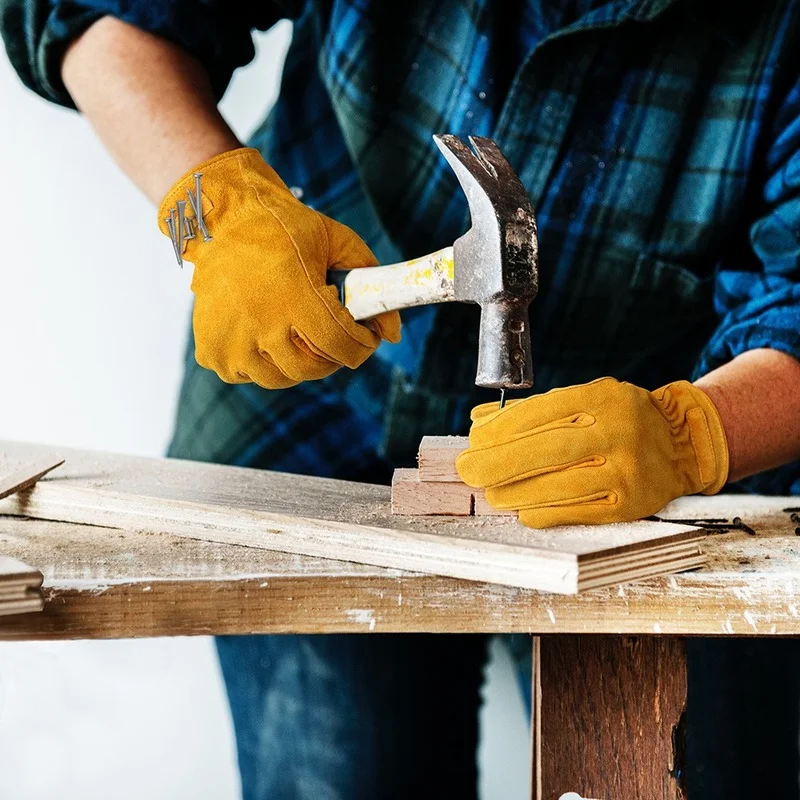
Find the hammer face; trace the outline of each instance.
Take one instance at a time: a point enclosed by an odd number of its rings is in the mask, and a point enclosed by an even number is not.
[[[436,136],[435,140],[455,172],[467,197],[472,223],[471,229],[454,243],[454,293],[457,301],[478,303],[482,308],[476,385],[497,388],[526,388],[533,385],[530,331],[528,308],[538,290],[538,238],[534,212],[526,192],[513,169],[491,139],[469,137],[475,153],[455,136]]]

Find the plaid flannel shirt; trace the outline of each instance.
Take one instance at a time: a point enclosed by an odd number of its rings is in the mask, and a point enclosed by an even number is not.
[[[800,359],[800,8],[790,0],[754,4],[736,0],[515,0],[409,0],[401,4],[364,0],[266,0],[262,2],[123,0],[0,0],[0,24],[12,62],[27,85],[55,102],[72,105],[58,74],[65,44],[102,14],[111,14],[179,43],[204,63],[221,95],[233,70],[253,57],[252,33],[288,16],[295,24],[278,102],[251,142],[310,205],[357,229],[383,262],[420,255],[450,243],[469,226],[465,198],[430,138],[435,131],[496,138],[526,187],[537,211],[540,239],[540,293],[531,310],[537,392],[609,374],[651,388],[675,379],[697,377],[751,348],[774,347]],[[477,319],[475,308],[449,305],[405,312],[403,343],[384,347],[357,372],[340,371],[328,379],[273,393],[248,385],[227,386],[188,358],[172,455],[358,479],[385,480],[393,464],[410,462],[422,433],[464,433],[470,404],[487,397],[474,389]],[[749,480],[749,490],[800,493],[800,462]]]

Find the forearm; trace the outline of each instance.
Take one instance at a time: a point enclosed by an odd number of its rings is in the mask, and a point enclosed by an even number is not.
[[[696,381],[696,385],[709,395],[719,411],[726,434],[730,453],[730,468],[729,481],[735,481],[753,474],[785,464],[800,457],[800,361],[780,351],[769,349],[757,349],[742,354],[723,366]]]
[[[175,181],[194,166],[215,155],[241,145],[218,112],[205,69],[192,57],[174,44],[111,17],[105,17],[94,24],[69,47],[62,65],[63,81],[77,106],[89,120],[107,149],[130,178],[157,205]]]

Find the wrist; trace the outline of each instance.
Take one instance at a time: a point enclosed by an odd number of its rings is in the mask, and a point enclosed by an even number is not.
[[[711,495],[720,491],[727,481],[730,472],[728,442],[721,416],[711,397],[698,387],[685,380],[679,380],[660,388],[654,393],[671,428],[675,447],[685,468],[686,483],[683,494],[701,493]]]
[[[708,463],[707,469],[714,474],[713,480],[701,490],[703,494],[712,495],[718,493],[727,482],[732,470],[732,448],[723,421],[723,416],[713,396],[700,387],[687,383],[696,407],[702,412],[702,422],[698,415],[693,419],[691,409],[687,414],[687,421],[699,463],[705,458]],[[709,444],[711,449],[706,450]]]
[[[738,465],[737,458],[737,444],[734,428],[726,424],[726,420],[730,420],[730,405],[729,400],[723,388],[712,382],[705,382],[692,384],[695,390],[706,397],[716,413],[716,417],[719,421],[719,425],[724,432],[728,455],[728,476],[737,474]]]
[[[238,147],[227,150],[199,163],[194,163],[171,187],[160,202],[158,212],[158,224],[161,231],[171,238],[179,264],[184,259],[195,263],[195,245],[211,241],[228,219],[235,224],[239,214],[230,211],[240,208],[250,190],[254,191],[262,205],[279,204],[287,200],[296,205],[300,205],[286,185],[255,148]]]
[[[201,165],[205,165],[215,159],[235,150],[244,148],[232,132],[221,130],[211,130],[194,142],[190,147],[176,148],[179,152],[162,160],[157,174],[153,174],[145,191],[154,203],[159,203],[175,186],[193,173]]]

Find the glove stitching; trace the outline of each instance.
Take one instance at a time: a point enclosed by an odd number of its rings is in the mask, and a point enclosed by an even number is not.
[[[507,479],[490,484],[486,484],[487,487],[494,488],[511,485],[518,482],[546,475],[570,471],[587,468],[597,468],[605,465],[607,462],[606,457],[596,454],[569,462],[545,467],[537,468],[524,473],[517,474]]]
[[[539,503],[520,505],[499,504],[490,501],[491,505],[500,510],[517,510],[521,512],[528,510],[539,510],[551,508],[609,506],[618,504],[618,497],[615,491],[600,491],[594,493],[569,499],[546,501]]]
[[[321,363],[331,363],[340,366],[346,366],[337,359],[327,353],[315,343],[299,328],[293,324],[290,329],[290,338],[293,344],[310,358]],[[320,351],[318,354],[314,348]]]
[[[530,437],[543,433],[559,430],[582,429],[590,427],[596,424],[596,417],[586,412],[576,412],[560,419],[545,423],[532,429],[518,432],[504,439],[497,440],[484,444],[471,444],[469,450],[476,453],[516,443]],[[473,431],[470,435],[471,439],[474,432],[479,430],[477,421],[473,426]],[[481,427],[490,425],[495,419],[484,423]],[[483,429],[479,433],[484,434]]]
[[[312,280],[304,259],[294,239],[285,224],[261,195],[257,186],[247,178],[240,163],[243,183],[253,190],[259,203],[273,218],[283,230],[289,239],[296,254],[298,260],[302,268],[308,284],[323,304],[330,317],[347,336],[357,344],[366,350],[368,355],[374,351],[376,344],[371,345],[361,341],[350,331],[346,328],[330,306],[329,301]],[[322,228],[328,246],[326,250],[330,251],[330,240],[324,225],[321,220],[317,219],[318,226]],[[361,327],[365,333],[369,333],[368,329]],[[314,214],[319,214],[312,209],[308,209]]]
[[[166,234],[165,228],[162,228],[163,222],[162,218],[165,214],[165,210],[175,205],[173,200],[180,196],[183,197],[186,191],[186,183],[191,177],[193,189],[193,177],[196,172],[202,172],[213,166],[228,160],[238,158],[250,152],[252,148],[240,147],[218,155],[206,161],[185,173],[173,186],[173,187],[163,199],[159,207],[159,228]],[[205,210],[203,215],[206,216]]]

